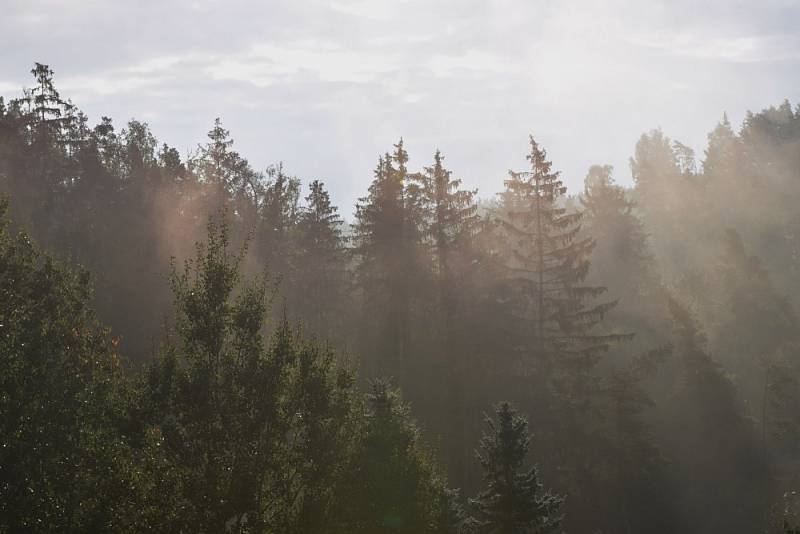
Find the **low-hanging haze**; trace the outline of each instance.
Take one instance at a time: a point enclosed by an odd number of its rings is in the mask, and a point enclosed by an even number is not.
[[[417,1],[338,0],[330,1],[61,1],[5,0],[0,7],[0,94],[11,97],[33,82],[28,72],[35,60],[55,69],[57,87],[97,123],[101,114],[112,115],[119,129],[131,116],[149,123],[157,137],[185,153],[197,145],[218,115],[237,141],[235,147],[258,169],[280,160],[298,177],[324,179],[345,214],[366,189],[378,156],[402,135],[410,152],[412,170],[428,164],[436,147],[442,149],[451,168],[485,198],[500,189],[508,167],[523,168],[527,133],[532,133],[544,145],[573,193],[592,163],[611,163],[620,182],[631,181],[627,161],[640,134],[654,127],[694,148],[701,159],[706,134],[727,110],[734,125],[741,121],[741,109],[757,110],[785,99],[800,100],[800,2],[787,0],[740,1],[475,1],[471,0]]]

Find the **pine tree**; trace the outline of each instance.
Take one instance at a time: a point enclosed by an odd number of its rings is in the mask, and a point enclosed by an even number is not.
[[[651,237],[654,254],[667,280],[686,277],[688,271],[685,257],[702,257],[704,250],[695,248],[700,241],[710,237],[716,225],[709,217],[704,188],[706,184],[695,175],[693,158],[682,144],[669,139],[659,130],[655,130],[642,136],[637,143],[634,156],[630,161],[632,175],[635,183],[634,198],[641,211],[645,230]]]
[[[672,298],[670,308],[674,322],[675,352],[682,371],[682,379],[670,403],[671,423],[667,442],[674,459],[673,473],[683,490],[684,497],[679,504],[686,522],[702,532],[756,532],[765,524],[769,498],[767,471],[752,427],[744,415],[741,402],[732,383],[722,372],[719,365],[705,349],[706,338],[690,311]],[[709,510],[729,510],[724,514],[709,513]]]
[[[452,172],[445,168],[443,164],[444,157],[438,149],[434,155],[434,165],[425,168],[423,173],[411,175],[408,188],[408,195],[419,209],[419,214],[416,218],[422,222],[424,235],[431,241],[439,296],[438,308],[443,319],[443,332],[446,337],[451,336],[452,316],[455,312],[457,293],[456,287],[458,279],[466,270],[465,263],[473,258],[465,259],[474,251],[470,250],[479,220],[477,213],[477,206],[474,199],[477,191],[461,189],[461,180],[452,177]]]
[[[631,285],[636,289],[641,289],[642,284],[648,281],[652,281],[654,265],[648,250],[647,238],[641,222],[635,214],[636,203],[628,198],[625,189],[615,183],[612,167],[594,165],[589,170],[584,183],[584,190],[580,200],[584,213],[584,228],[600,246],[593,251],[592,260],[592,271],[597,271],[597,278],[603,280],[623,278],[615,281]],[[618,269],[629,265],[631,268],[628,274],[634,276],[612,276],[619,273]]]
[[[722,120],[708,136],[708,146],[705,152],[705,158],[702,165],[703,173],[706,178],[717,181],[735,179],[741,171],[745,161],[741,152],[741,142],[732,129],[728,116],[724,114]]]
[[[75,178],[76,172],[72,149],[69,142],[74,136],[72,131],[77,126],[72,103],[62,99],[54,84],[54,72],[47,65],[36,63],[31,72],[37,83],[29,90],[25,90],[24,97],[14,106],[22,113],[18,118],[18,126],[23,137],[25,151],[20,154],[12,171],[14,180],[25,183],[18,185],[23,197],[18,200],[34,207],[29,221],[31,233],[43,246],[57,248],[66,241],[66,236],[60,234],[63,228],[62,221],[67,220],[69,207],[64,203],[64,193]]]
[[[74,124],[73,105],[69,102],[62,99],[54,84],[53,78],[54,72],[49,66],[37,62],[30,72],[36,78],[36,84],[28,93],[26,98],[33,120],[34,139],[38,142],[47,144],[53,142],[65,145],[68,133]]]
[[[461,503],[458,490],[454,490],[446,487],[442,487],[439,494],[438,503],[438,512],[434,531],[438,534],[470,534],[473,532],[474,522],[468,515]]]
[[[198,147],[198,153],[189,161],[189,168],[205,186],[202,190],[206,196],[206,211],[202,216],[202,220],[222,207],[228,206],[232,208],[230,212],[235,221],[241,224],[248,232],[256,225],[256,214],[259,204],[265,202],[265,193],[261,175],[253,170],[248,161],[232,148],[234,143],[229,131],[222,126],[221,120],[217,118],[212,129],[207,134],[209,141],[204,145]]]
[[[400,400],[399,392],[386,381],[380,379],[372,381],[367,398],[367,416],[357,464],[353,467],[352,480],[354,494],[351,498],[356,527],[348,532],[369,534],[382,533],[434,534],[437,520],[441,518],[438,508],[443,485],[432,455],[423,442],[420,429],[411,418],[408,406]]]
[[[488,430],[480,441],[479,459],[482,466],[487,487],[472,502],[475,508],[477,532],[483,534],[510,534],[555,532],[561,523],[560,509],[564,501],[563,497],[543,492],[536,467],[525,470],[525,463],[530,443],[527,421],[505,402],[498,405],[496,410],[497,422],[487,417],[486,422]]]
[[[602,426],[602,391],[596,368],[601,357],[613,343],[628,339],[631,335],[596,332],[599,323],[616,302],[593,302],[607,289],[584,284],[590,265],[589,257],[594,247],[593,238],[581,235],[582,212],[569,212],[562,204],[566,189],[543,151],[531,137],[529,159],[531,167],[529,172],[511,172],[497,212],[504,264],[507,307],[511,310],[509,329],[516,338],[514,367],[504,381],[507,395],[514,395],[539,422],[541,429],[537,452],[548,459],[545,475],[552,478],[559,490],[575,495],[572,506],[577,510],[570,520],[591,521],[592,501],[579,495],[600,476],[595,467],[603,462],[596,441]]]
[[[383,362],[372,361],[369,371],[395,375],[401,385],[407,385],[406,377],[411,366],[409,359],[411,355],[412,287],[425,284],[419,268],[419,221],[415,220],[412,203],[408,201],[406,189],[408,156],[401,139],[395,146],[395,151],[380,158],[368,196],[361,198],[356,206],[356,222],[354,226],[355,253],[358,260],[356,279],[361,290],[366,324],[371,325],[365,328],[364,353],[381,355]]]
[[[800,431],[793,415],[800,405],[800,398],[796,393],[800,370],[796,356],[800,340],[798,336],[798,319],[790,302],[775,291],[768,273],[758,258],[748,255],[740,235],[732,229],[727,232],[724,252],[713,275],[719,284],[722,308],[721,324],[717,330],[715,344],[718,350],[728,354],[727,365],[752,416],[759,421],[764,453],[797,449]],[[759,381],[752,379],[757,376],[764,377]]]
[[[295,277],[298,288],[302,288],[302,292],[296,296],[296,311],[312,332],[330,339],[335,332],[341,330],[343,316],[348,296],[347,285],[348,277],[342,228],[343,222],[336,207],[332,205],[329,194],[321,181],[315,180],[310,184],[305,206],[301,209],[297,229],[297,244],[298,252]]]
[[[432,258],[425,264],[432,272],[435,287],[422,306],[430,315],[433,354],[422,364],[424,368],[415,374],[427,373],[431,380],[422,388],[429,394],[422,408],[441,430],[446,444],[451,471],[463,485],[466,481],[472,453],[468,428],[472,411],[467,400],[472,377],[468,376],[475,350],[475,332],[468,311],[477,307],[474,301],[478,273],[480,253],[477,242],[480,221],[475,200],[476,191],[463,189],[461,180],[455,177],[444,165],[444,156],[437,149],[432,165],[424,168],[423,172],[410,175],[407,187],[407,196],[414,210],[414,218],[421,223],[421,237]],[[443,391],[435,385],[446,379],[451,385]]]
[[[644,342],[646,346],[639,346],[640,351],[653,342],[663,343],[661,327],[668,318],[663,306],[662,285],[644,228],[637,212],[638,206],[629,196],[629,192],[614,182],[612,167],[594,165],[589,169],[580,201],[584,213],[581,236],[589,236],[597,243],[592,252],[588,280],[606,285],[609,294],[620,303],[610,312],[609,320],[629,331],[637,332],[636,339]]]
[[[562,366],[572,367],[579,372],[590,368],[615,337],[590,335],[589,331],[615,303],[604,303],[587,306],[588,301],[601,295],[607,290],[602,287],[590,287],[581,285],[589,270],[589,258],[595,243],[590,237],[579,238],[581,212],[568,213],[558,202],[566,192],[557,172],[551,171],[552,165],[546,158],[546,152],[531,138],[531,151],[528,156],[531,166],[530,172],[511,172],[503,194],[499,220],[507,240],[506,267],[509,274],[509,281],[531,298],[529,317],[533,340],[532,354],[539,363],[552,368],[560,358]]]
[[[594,523],[593,528],[601,528],[601,524],[605,523],[603,530],[622,533],[653,532],[671,533],[686,530],[682,524],[675,503],[678,497],[670,479],[669,466],[666,458],[658,446],[651,427],[647,420],[647,411],[652,409],[655,404],[645,385],[645,379],[651,378],[672,354],[672,345],[666,345],[643,353],[614,369],[608,378],[608,396],[610,403],[610,441],[606,461],[610,464],[609,477],[596,489],[604,495],[598,496],[595,505],[604,518]]]

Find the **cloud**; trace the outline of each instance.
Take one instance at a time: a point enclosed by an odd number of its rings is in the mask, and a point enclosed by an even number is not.
[[[743,63],[783,61],[800,59],[800,35],[778,35],[723,37],[712,37],[685,33],[665,34],[640,34],[632,34],[627,40],[633,45],[642,46],[658,50],[668,54],[709,61],[721,61]]]
[[[615,164],[619,181],[626,182],[627,159],[639,134],[656,126],[702,153],[705,136],[726,109],[733,116],[787,99],[800,100],[800,5],[782,0],[751,2],[672,0],[565,0],[559,3],[542,0],[312,0],[228,1],[192,0],[121,2],[9,0],[0,19],[0,40],[12,44],[0,58],[0,94],[17,95],[19,86],[30,85],[29,71],[34,60],[49,63],[55,70],[57,87],[95,120],[107,114],[122,122],[132,115],[147,119],[160,139],[183,149],[197,146],[216,116],[221,116],[237,140],[237,148],[259,167],[281,158],[297,175],[326,179],[338,203],[348,206],[366,189],[377,156],[403,135],[415,165],[423,165],[436,147],[443,148],[450,166],[485,197],[501,187],[505,169],[524,165],[526,135],[533,132],[549,151],[571,189],[578,188],[589,164]]]
[[[264,87],[280,81],[290,81],[306,75],[322,81],[361,83],[372,81],[379,76],[400,68],[398,54],[367,50],[361,51],[351,50],[332,43],[322,43],[311,40],[306,42],[290,44],[266,43],[256,44],[244,52],[220,58],[208,64],[206,70],[212,78],[222,80],[236,80]]]

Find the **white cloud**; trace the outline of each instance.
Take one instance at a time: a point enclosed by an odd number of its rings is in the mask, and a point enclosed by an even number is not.
[[[0,95],[3,95],[20,92],[21,88],[20,86],[14,83],[8,82],[4,82],[0,81]]]
[[[445,54],[436,54],[428,61],[427,66],[435,76],[444,77],[450,77],[457,73],[462,73],[466,72],[475,75],[508,74],[521,71],[521,66],[499,56],[472,49],[465,53],[457,55]]]
[[[779,35],[723,37],[715,37],[684,33],[662,34],[646,34],[638,33],[630,36],[628,40],[631,44],[659,50],[667,54],[702,60],[746,63],[800,59],[800,35]]]
[[[530,132],[540,138],[573,188],[591,163],[614,163],[620,182],[626,179],[627,159],[640,132],[659,125],[671,136],[688,142],[701,155],[706,133],[726,109],[733,113],[777,103],[783,98],[800,99],[800,30],[796,26],[800,5],[779,0],[735,4],[722,0],[699,3],[689,0],[565,0],[557,3],[544,0],[312,0],[228,1],[110,2],[11,0],[0,18],[0,36],[15,44],[14,52],[0,56],[0,94],[15,94],[30,81],[28,72],[33,61],[49,62],[56,72],[56,86],[94,118],[108,114],[121,121],[133,115],[149,119],[165,141],[183,148],[200,142],[214,117],[222,115],[237,140],[237,146],[258,167],[282,158],[300,175],[327,178],[338,203],[349,204],[364,191],[377,155],[404,135],[417,165],[437,146],[446,150],[449,164],[485,197],[498,188],[505,169],[524,164],[525,137]],[[325,151],[313,159],[306,156],[309,142]]]

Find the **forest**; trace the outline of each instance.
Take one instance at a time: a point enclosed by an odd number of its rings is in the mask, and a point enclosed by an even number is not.
[[[58,89],[52,68],[36,62],[29,87],[0,102],[0,532],[376,533],[486,534],[791,533],[800,525],[800,324],[800,107],[785,101],[747,115],[735,126],[724,115],[710,130],[702,156],[657,128],[631,140],[630,170],[599,163],[587,169],[582,191],[568,191],[537,134],[517,140],[519,155],[493,191],[470,190],[459,179],[459,164],[431,146],[412,168],[401,134],[377,159],[356,206],[335,207],[322,177],[301,180],[279,162],[263,170],[252,167],[221,119],[209,125],[206,141],[186,155],[155,137],[145,122],[116,123],[104,116],[95,124]]]

